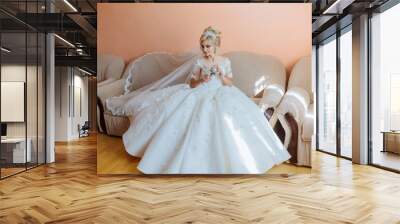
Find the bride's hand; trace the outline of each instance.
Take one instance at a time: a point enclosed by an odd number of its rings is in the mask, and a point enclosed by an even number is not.
[[[217,74],[219,78],[222,78],[223,76],[223,71],[220,65],[216,65],[215,67],[216,67]]]
[[[205,82],[208,82],[210,80],[210,76],[208,75],[204,75],[202,79],[204,83]]]

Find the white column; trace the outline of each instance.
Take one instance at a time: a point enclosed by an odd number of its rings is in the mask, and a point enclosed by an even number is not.
[[[55,147],[54,143],[55,125],[55,48],[54,35],[50,33],[46,37],[46,59],[47,63],[46,72],[46,128],[46,163],[51,163],[55,161]]]
[[[71,69],[73,68],[62,66],[58,66],[55,70],[55,82],[56,80],[55,87],[56,85],[55,92],[55,141],[68,141],[72,139],[71,134],[71,126],[72,120],[71,107],[72,101],[71,92],[72,88],[71,83]]]
[[[352,105],[352,159],[354,163],[363,164],[368,164],[368,15],[362,15],[354,20],[353,19],[352,30],[353,32],[352,37],[352,53],[353,51],[352,60],[353,64],[352,69],[353,69],[352,92],[353,96]]]
[[[317,72],[316,69],[316,65],[318,62],[316,61],[317,57],[316,56],[317,52],[316,52],[317,50],[315,45],[312,45],[312,83],[313,101],[314,118],[313,131],[312,140],[311,144],[311,148],[312,150],[316,150],[316,124],[317,126],[316,119],[317,116],[316,111],[316,106],[318,102],[316,102],[316,96],[317,92],[316,85],[316,76]]]

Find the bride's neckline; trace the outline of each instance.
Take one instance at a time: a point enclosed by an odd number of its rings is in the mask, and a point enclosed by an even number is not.
[[[218,61],[223,57],[218,55],[214,57],[213,60],[214,61],[211,61],[205,58],[206,57],[201,57],[201,59],[205,65],[212,65],[218,63]]]

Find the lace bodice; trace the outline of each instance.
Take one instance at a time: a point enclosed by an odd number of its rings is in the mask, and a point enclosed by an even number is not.
[[[203,58],[198,58],[195,63],[191,72],[191,78],[198,80],[203,76],[208,75],[219,75],[215,66],[219,66],[222,74],[220,75],[225,76],[232,78],[233,77],[231,67],[231,63],[229,59],[225,57],[219,56],[215,59],[215,64],[210,64]]]

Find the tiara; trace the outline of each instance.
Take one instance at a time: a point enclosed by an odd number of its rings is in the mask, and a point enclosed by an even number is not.
[[[214,32],[210,31],[207,31],[202,34],[205,36],[210,36],[217,37],[217,36]]]

